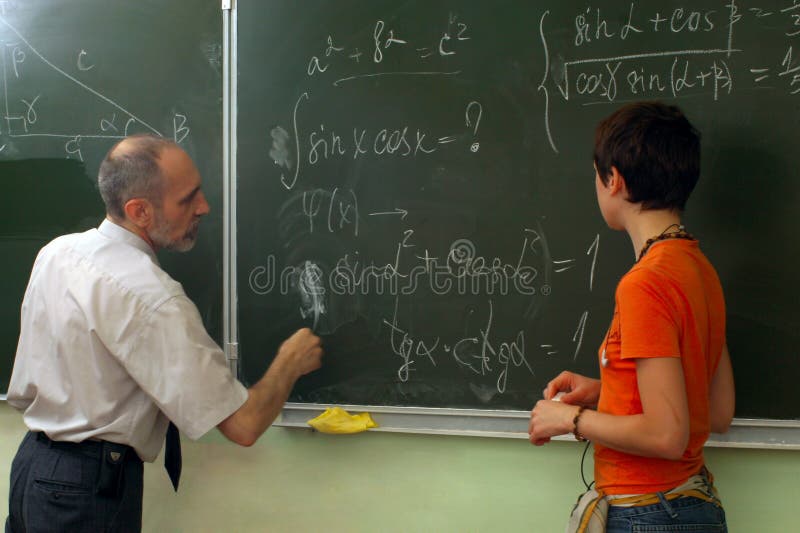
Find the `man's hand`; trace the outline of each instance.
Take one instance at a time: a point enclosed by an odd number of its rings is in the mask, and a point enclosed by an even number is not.
[[[232,441],[244,446],[251,446],[275,420],[287,399],[291,390],[298,378],[320,367],[323,352],[320,338],[306,327],[296,332],[281,345],[272,363],[263,377],[248,390],[248,398],[240,408],[218,425],[219,430]]]
[[[304,328],[297,331],[282,344],[279,349],[276,358],[276,362],[283,365],[298,378],[315,370],[320,368],[323,351],[321,345],[321,339],[317,336],[308,328]]]

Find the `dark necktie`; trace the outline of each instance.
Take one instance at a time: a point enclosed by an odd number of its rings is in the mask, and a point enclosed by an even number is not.
[[[164,465],[175,490],[177,493],[182,465],[180,438],[178,428],[170,421],[167,431],[165,447]]]

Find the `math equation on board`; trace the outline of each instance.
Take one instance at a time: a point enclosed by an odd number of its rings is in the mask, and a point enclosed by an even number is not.
[[[545,97],[545,126],[551,148],[558,152],[558,142],[550,132],[551,120],[558,120],[548,115],[553,100],[571,101],[581,105],[683,97],[704,94],[713,102],[733,96],[736,90],[766,89],[793,95],[800,93],[800,59],[794,49],[800,36],[800,2],[793,0],[773,2],[742,2],[731,0],[700,8],[697,2],[667,9],[660,3],[634,2],[613,8],[585,7],[572,18],[568,41],[559,43],[564,48],[554,48],[552,34],[557,22],[550,11],[545,10],[538,20],[539,48],[544,57],[539,89]],[[748,33],[748,41],[777,41],[780,52],[774,55],[750,54],[743,60],[744,52],[754,52],[741,44],[740,35]]]
[[[363,315],[380,322],[370,333],[378,347],[371,356],[400,383],[423,382],[430,373],[451,373],[475,379],[474,396],[495,398],[531,380],[547,360],[564,369],[578,361],[593,361],[613,304],[613,284],[603,287],[604,305],[582,305],[597,293],[597,274],[602,262],[601,219],[567,228],[536,201],[526,213],[515,197],[524,194],[514,187],[494,194],[507,139],[524,138],[513,149],[546,152],[556,167],[570,139],[561,124],[574,123],[576,115],[605,105],[603,116],[617,105],[636,100],[702,100],[713,106],[744,92],[767,91],[791,98],[800,92],[800,60],[793,49],[800,38],[800,1],[758,3],[721,0],[717,2],[616,2],[610,7],[585,4],[572,8],[499,2],[498,11],[509,5],[516,35],[505,47],[503,27],[477,10],[425,7],[425,16],[400,11],[362,21],[355,27],[335,24],[303,35],[291,67],[280,72],[292,80],[274,112],[258,130],[260,158],[271,169],[257,180],[269,180],[281,239],[240,264],[244,299],[285,298],[288,311],[325,336]],[[532,115],[520,118],[497,102],[515,80],[524,78]],[[509,73],[475,58],[489,49],[508,54]],[[444,194],[436,178],[452,170],[470,176]],[[536,181],[541,170],[526,167],[518,181]],[[772,42],[766,54],[744,43]],[[526,126],[505,127],[516,118]],[[586,120],[585,129],[591,133],[596,122]],[[504,217],[503,205],[517,216]]]
[[[468,161],[482,157],[485,146],[480,132],[493,111],[479,92],[463,91],[448,101],[441,120],[432,121],[412,113],[402,118],[380,114],[381,94],[387,87],[424,87],[424,91],[446,90],[464,74],[464,60],[479,43],[471,28],[477,23],[456,13],[445,13],[440,27],[408,33],[412,21],[374,19],[364,40],[354,39],[348,31],[325,33],[296,67],[302,82],[287,104],[284,121],[270,124],[260,143],[273,168],[279,220],[275,232],[288,225],[294,228],[274,249],[261,250],[256,262],[241,266],[248,298],[285,298],[291,302],[288,311],[304,319],[318,334],[332,334],[354,316],[342,319],[342,300],[350,306],[366,301],[365,313],[377,317],[380,365],[391,369],[391,379],[408,384],[435,370],[482,378],[474,394],[489,397],[503,394],[523,377],[535,375],[537,360],[560,357],[574,360],[581,356],[589,311],[583,308],[571,313],[563,331],[551,336],[535,335],[525,325],[541,313],[542,302],[556,298],[561,277],[568,275],[586,293],[592,292],[601,237],[594,231],[580,233],[564,255],[553,253],[545,223],[535,216],[503,228],[504,252],[497,252],[486,240],[447,222],[453,234],[430,239],[431,229],[420,223],[420,209],[438,216],[451,209],[432,196],[427,206],[425,185],[396,194],[377,194],[365,180],[375,181],[380,189],[399,172],[413,174],[421,168],[440,168],[453,157]],[[444,302],[444,307],[424,320],[458,321],[460,331],[418,327],[419,315],[408,311],[408,303],[422,299]],[[370,177],[344,181],[332,168],[346,175],[354,169],[376,169]],[[354,113],[329,113],[351,94]],[[374,91],[375,113],[362,111]],[[511,327],[507,317],[512,306],[519,322]],[[391,167],[391,177],[379,170]],[[291,253],[296,246],[308,253]],[[404,105],[399,96],[392,105]],[[371,309],[370,302],[383,302]]]

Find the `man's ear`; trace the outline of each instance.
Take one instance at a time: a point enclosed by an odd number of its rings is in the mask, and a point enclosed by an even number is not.
[[[627,198],[627,189],[624,177],[615,166],[612,165],[609,173],[609,177],[608,181],[607,186],[610,190],[611,194],[616,194],[623,193]]]
[[[153,204],[148,200],[144,198],[135,198],[126,202],[124,206],[124,211],[127,219],[140,228],[146,228],[150,227],[154,220],[155,213]]]

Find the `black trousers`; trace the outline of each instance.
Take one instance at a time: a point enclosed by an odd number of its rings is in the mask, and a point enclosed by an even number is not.
[[[6,533],[75,532],[141,532],[142,514],[143,464],[131,447],[120,457],[118,444],[112,454],[104,442],[94,441],[79,443],[52,442],[42,434],[29,432],[24,438],[12,463],[9,496],[9,513],[5,527]],[[109,492],[109,472],[116,477]],[[120,463],[103,465],[110,457]],[[109,465],[117,467],[109,470]]]

